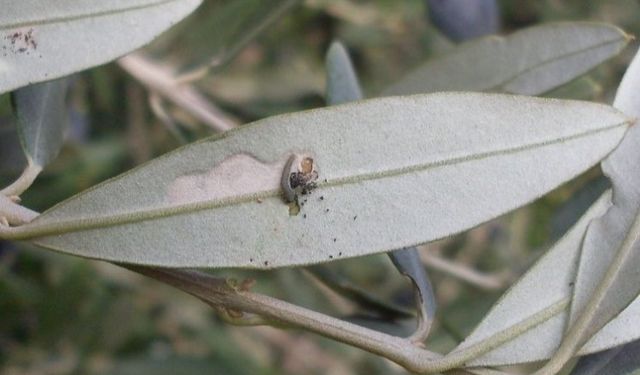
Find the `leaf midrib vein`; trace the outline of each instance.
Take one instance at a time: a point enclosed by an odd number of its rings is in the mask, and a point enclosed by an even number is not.
[[[544,60],[537,64],[528,67],[515,73],[514,75],[505,79],[501,82],[494,85],[486,90],[502,90],[506,92],[505,87],[514,81],[521,78],[530,72],[569,57],[575,56],[592,50],[595,50],[608,45],[617,43],[626,38],[623,35],[614,39],[607,40],[595,45],[591,45],[585,48],[577,50],[548,59]]]

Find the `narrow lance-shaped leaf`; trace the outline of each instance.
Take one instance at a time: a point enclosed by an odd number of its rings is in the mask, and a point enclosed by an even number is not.
[[[394,251],[387,253],[400,273],[408,277],[412,281],[412,286],[417,292],[416,298],[419,315],[417,335],[426,336],[435,314],[436,304],[432,287],[415,247]],[[327,54],[327,101],[329,105],[343,103],[362,99],[362,91],[348,52],[340,42],[333,42]]]
[[[68,122],[65,98],[69,80],[60,79],[39,84],[31,85],[17,90],[11,95],[15,114],[18,120],[17,125],[21,145],[29,163],[43,168],[57,156],[63,143],[64,135]]]
[[[432,286],[426,272],[425,268],[420,259],[417,248],[412,247],[404,249],[398,250],[388,253],[393,263],[400,273],[408,277],[411,281],[416,293],[415,297],[419,311],[418,326],[415,333],[417,341],[424,341],[430,330],[431,325],[435,316],[436,308],[436,300]]]
[[[532,95],[540,94],[559,86],[583,74],[602,62],[618,54],[631,38],[617,27],[604,24],[581,22],[551,24],[532,27],[514,33],[506,37],[492,36],[464,43],[446,55],[429,61],[384,91],[382,95],[397,95],[455,90],[490,91]]]
[[[362,91],[351,60],[347,51],[343,44],[339,42],[333,42],[328,51],[326,58],[327,85],[326,92],[326,100],[328,105],[334,105],[359,100],[363,98]]]
[[[65,78],[53,81],[31,85],[19,89],[12,93],[12,102],[17,120],[17,132],[23,152],[27,160],[27,164],[20,177],[11,184],[0,191],[4,196],[19,196],[32,184],[44,167],[56,157],[62,145],[67,125],[66,106],[65,99],[68,83]]]
[[[572,354],[611,320],[625,310],[634,306],[629,306],[640,294],[640,278],[638,273],[640,268],[640,193],[638,167],[640,160],[640,127],[633,126],[616,149],[602,164],[604,174],[611,179],[613,190],[613,205],[603,216],[592,223],[585,236],[582,249],[571,307],[570,326],[558,352],[547,368],[558,368],[569,360]],[[624,76],[616,95],[614,106],[628,114],[637,117],[640,113],[640,53],[635,57]],[[620,327],[620,332],[609,332],[620,343],[628,342],[628,337],[633,328]]]
[[[568,308],[581,247],[581,241],[590,222],[604,213],[611,205],[611,194],[608,190],[557,243],[523,276],[502,297],[474,330],[453,353],[460,352],[476,346],[485,345],[485,351],[466,363],[470,366],[495,366],[540,361],[551,357],[561,340],[568,317]],[[535,321],[537,314],[543,317],[535,325],[524,331],[517,328],[524,322]],[[499,338],[506,338],[497,346],[494,341]]]
[[[525,320],[545,306],[550,306],[561,297],[567,301],[574,297],[571,307],[585,306],[593,292],[597,287],[627,233],[635,216],[629,212],[637,210],[637,184],[632,183],[637,174],[633,168],[637,160],[638,126],[633,126],[620,145],[604,163],[604,170],[612,179],[615,193],[613,203],[602,204],[604,199],[607,203],[610,198],[602,197],[558,244],[508,292],[460,348],[466,348],[510,327],[509,321],[504,319],[506,313],[516,321]],[[634,291],[637,278],[629,274],[638,268],[632,255],[619,275],[619,285],[607,294],[609,298],[595,315],[597,319],[588,326],[588,331],[580,333],[582,339],[577,341],[578,354],[582,355],[607,349],[640,338],[640,330],[637,318],[640,314],[640,299]],[[493,351],[470,362],[471,365],[496,365],[536,361],[550,358],[556,350],[569,323],[569,311],[555,316],[544,323]],[[638,64],[636,58],[626,74],[616,99],[616,105],[632,114],[640,108],[633,103],[639,98],[633,89],[638,83],[637,69],[633,67]],[[602,241],[598,247],[588,248],[595,245],[593,235],[603,228],[608,217],[609,223],[607,229],[609,234],[600,233]],[[584,240],[586,224],[594,219]],[[627,218],[613,215],[625,211]],[[579,258],[580,267],[573,266]],[[535,277],[537,281],[531,283],[527,281]]]
[[[629,119],[609,106],[591,103],[492,94],[442,93],[428,95],[375,99],[268,118],[208,140],[189,145],[80,194],[48,210],[28,225],[2,230],[0,236],[9,239],[33,239],[35,243],[72,254],[120,262],[180,267],[274,267],[307,264],[392,250],[441,238],[465,230],[535,199],[595,164],[617,145],[628,126]],[[318,177],[312,195],[300,197],[301,213],[292,216],[292,204],[285,204],[283,191],[291,188],[290,182],[310,181],[315,172]]]
[[[200,4],[201,0],[132,0],[128,1],[112,0],[66,0],[51,2],[36,0],[24,0],[18,1],[0,0],[0,90],[0,94],[19,87],[60,77],[113,60],[149,42],[159,34],[190,13]]]

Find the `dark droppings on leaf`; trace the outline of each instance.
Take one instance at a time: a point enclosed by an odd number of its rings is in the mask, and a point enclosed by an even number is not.
[[[336,242],[337,240],[337,238],[333,238],[333,242]]]
[[[293,154],[287,161],[284,168],[281,180],[281,187],[285,199],[289,204],[289,215],[294,216],[300,212],[300,208],[307,202],[308,199],[300,200],[300,196],[311,194],[311,191],[317,187],[316,181],[318,177],[318,173],[312,157]]]
[[[313,158],[307,157],[301,161],[297,171],[290,172],[289,177],[289,187],[294,190],[299,189],[300,193],[304,195],[309,194],[316,186],[315,182],[318,177],[318,172],[314,168],[314,162]]]
[[[9,51],[15,54],[21,54],[27,52],[28,55],[30,50],[37,50],[38,44],[33,34],[34,30],[33,28],[26,31],[16,31],[6,34],[3,39],[4,39],[8,45],[3,46],[3,50],[7,50],[7,46]]]
[[[357,215],[356,214],[353,218],[354,222],[357,218]]]
[[[329,255],[329,259],[333,259],[333,255]]]
[[[267,266],[268,266],[269,262],[268,264],[268,261],[264,261],[264,265]]]
[[[339,251],[338,256],[342,256],[342,252],[340,252]]]

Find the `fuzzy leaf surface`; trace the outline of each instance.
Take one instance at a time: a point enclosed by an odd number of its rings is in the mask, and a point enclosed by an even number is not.
[[[398,249],[441,238],[467,229],[530,202],[597,163],[618,144],[631,120],[608,105],[495,94],[442,93],[436,94],[376,99],[272,117],[182,148],[95,187],[53,207],[28,225],[2,230],[0,236],[10,239],[33,239],[36,244],[77,255],[120,262],[178,267],[233,267],[266,268],[308,264]],[[301,212],[293,216],[283,198],[282,175],[292,155],[310,155],[319,177],[313,194],[300,196]]]

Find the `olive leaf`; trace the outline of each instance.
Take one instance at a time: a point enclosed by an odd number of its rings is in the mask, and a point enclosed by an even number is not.
[[[569,326],[557,353],[544,370],[554,371],[561,368],[595,333],[599,331],[613,319],[619,320],[629,309],[633,309],[640,293],[640,278],[638,272],[640,268],[640,189],[638,183],[638,164],[640,160],[640,129],[635,121],[635,125],[631,128],[619,146],[602,163],[603,173],[611,180],[613,192],[613,204],[603,216],[593,221],[584,237],[571,305]],[[626,72],[618,89],[614,102],[614,106],[637,119],[640,114],[640,53],[637,54]],[[619,332],[608,332],[613,340],[621,344],[633,339],[631,335],[637,332],[636,323],[619,326]]]
[[[568,320],[568,309],[574,283],[574,279],[581,248],[581,241],[591,221],[603,214],[611,205],[611,191],[607,190],[587,211],[578,222],[505,293],[473,331],[452,353],[467,351],[474,347],[483,350],[477,350],[475,357],[467,362],[468,366],[495,366],[538,361],[550,358],[561,341],[564,328]],[[605,345],[612,346],[617,344],[610,339]]]
[[[636,272],[640,263],[638,256],[638,211],[640,207],[640,195],[636,181],[640,132],[637,125],[631,128],[620,144],[603,162],[603,172],[612,180],[613,196],[609,189],[567,234],[510,290],[483,320],[475,331],[457,350],[466,349],[492,337],[504,337],[507,333],[516,334],[514,327],[521,322],[533,319],[540,312],[562,303],[562,308],[556,308],[555,314],[549,315],[530,331],[517,333],[506,345],[494,346],[491,351],[469,362],[469,365],[500,365],[535,361],[552,358],[560,345],[565,359],[558,360],[559,366],[575,352],[581,355],[601,351],[640,338],[637,319],[640,313],[639,285]],[[613,104],[630,115],[640,115],[640,97],[637,89],[640,85],[640,58],[636,56],[624,77]],[[581,322],[579,329],[574,328],[584,311],[588,311],[589,320]],[[567,334],[563,337],[566,327],[570,327]]]
[[[128,263],[183,267],[234,267],[265,268],[308,264],[387,251],[430,241],[463,231],[533,200],[595,164],[617,145],[631,120],[609,106],[593,103],[493,94],[459,93],[434,94],[374,99],[268,118],[180,149],[93,188],[53,207],[25,226],[1,229],[0,236],[7,239],[30,239],[37,244],[76,255]],[[284,165],[292,155],[298,155],[319,173],[313,194],[300,196],[301,213],[291,216],[291,205],[284,203],[281,186]]]
[[[462,44],[443,57],[430,60],[385,90],[382,95],[393,95],[423,93],[451,90],[488,91],[532,95],[540,94],[559,86],[583,74],[597,65],[619,53],[629,41],[630,37],[617,27],[605,24],[581,22],[549,24],[531,27],[514,33],[506,37],[489,36]]]
[[[637,167],[640,162],[640,128],[636,123],[624,138],[620,145],[602,163],[603,173],[610,178],[613,188],[613,205],[607,213],[592,224],[585,238],[576,281],[576,287],[571,309],[571,321],[574,322],[585,307],[598,286],[602,284],[605,277],[616,278],[597,315],[597,322],[591,322],[589,331],[597,330],[605,323],[615,316],[631,302],[640,293],[640,280],[635,273],[640,267],[640,241],[636,240],[630,246],[629,253],[620,261],[622,266],[616,273],[606,274],[620,254],[616,252],[627,238],[639,237],[640,233],[633,233],[633,224],[640,216],[640,188],[638,182],[639,176]],[[640,116],[640,53],[638,53],[623,78],[615,98],[614,106],[625,113],[636,117]]]
[[[72,0],[51,2],[32,0],[5,2],[0,17],[0,94],[19,87],[60,77],[110,61],[144,45],[190,13],[200,4],[202,0],[134,0],[124,1],[114,0],[94,1]]]
[[[430,330],[432,324],[435,317],[437,304],[432,285],[429,279],[416,247],[411,247],[393,251],[388,253],[394,265],[401,274],[409,278],[414,288],[415,300],[416,300],[419,313],[418,318],[418,327],[415,334],[417,341],[424,341]]]
[[[68,82],[65,78],[27,86],[14,91],[11,98],[17,120],[17,132],[22,149],[27,161],[27,165],[18,179],[0,191],[4,196],[19,196],[32,184],[44,167],[57,156],[62,146],[67,125],[67,114],[65,100]]]
[[[333,42],[328,50],[326,60],[326,71],[327,77],[326,100],[328,105],[342,104],[347,102],[361,100],[363,97],[362,91],[350,57],[346,49],[342,43],[338,42]]]
[[[21,145],[29,164],[33,164],[41,168],[51,162],[57,155],[62,145],[66,128],[68,123],[65,98],[68,86],[68,79],[60,79],[52,81],[30,85],[12,92],[12,102],[17,120],[17,127]]]

